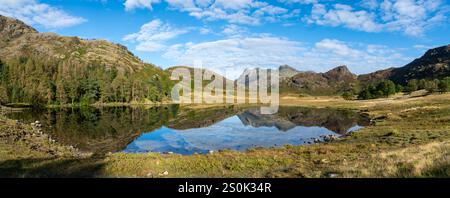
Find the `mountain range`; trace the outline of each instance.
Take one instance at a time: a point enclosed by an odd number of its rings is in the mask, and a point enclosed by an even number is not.
[[[145,63],[129,51],[125,46],[102,40],[88,40],[75,37],[66,37],[51,33],[40,33],[30,26],[21,21],[0,15],[0,96],[0,102],[7,103],[27,102],[32,103],[65,103],[84,102],[88,103],[99,102],[160,102],[169,99],[171,87],[175,83],[169,80],[171,68],[164,70],[152,64]],[[450,76],[450,45],[440,47],[428,50],[423,56],[402,67],[386,69],[363,75],[355,75],[345,66],[340,66],[323,73],[299,71],[289,65],[283,65],[279,67],[281,91],[317,95],[332,95],[351,90],[357,90],[367,84],[387,79],[399,84],[405,84],[412,79],[437,79]]]

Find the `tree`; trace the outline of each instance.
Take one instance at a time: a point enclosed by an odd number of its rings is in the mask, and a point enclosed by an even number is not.
[[[376,84],[371,84],[369,85],[360,92],[358,96],[358,99],[363,99],[363,100],[367,99],[371,99],[383,97],[388,97],[393,94],[397,93],[397,86],[392,81],[388,80],[383,80]]]
[[[450,77],[447,77],[439,81],[438,87],[439,91],[443,93],[445,92],[449,92],[450,90]]]
[[[348,91],[347,91],[343,93],[342,96],[345,100],[350,100],[354,98],[354,94],[352,92]]]
[[[388,80],[383,80],[378,84],[376,88],[377,92],[377,95],[380,97],[387,97],[391,95],[396,93],[396,86],[392,81]]]
[[[418,90],[426,89],[427,83],[428,81],[425,79],[420,79],[418,82]]]
[[[434,92],[438,91],[438,82],[440,81],[432,80],[426,80],[428,81],[423,81],[425,82],[424,87],[424,89],[428,91],[430,93],[434,93]]]
[[[7,95],[7,91],[6,88],[1,85],[0,86],[0,105],[3,104],[7,103],[8,101]]]
[[[363,92],[362,90],[358,96],[358,99],[363,100],[373,99],[373,97],[371,93],[368,89],[364,89]]]
[[[396,86],[396,91],[397,93],[402,92],[404,91],[404,87],[402,85],[398,84]]]
[[[408,81],[407,85],[405,89],[406,92],[410,93],[418,90],[418,81],[415,79],[411,79],[413,80]]]
[[[7,72],[5,71],[6,69],[1,59],[0,62],[0,84],[2,84],[4,80],[4,75],[6,74],[3,74]]]

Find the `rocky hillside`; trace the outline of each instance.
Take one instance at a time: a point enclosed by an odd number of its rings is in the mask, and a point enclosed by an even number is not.
[[[296,75],[300,72],[294,68],[288,65],[283,65],[279,67],[279,68],[280,81],[283,81],[288,79]]]
[[[369,84],[378,82],[382,80],[390,80],[396,83],[405,85],[409,80],[416,79],[441,79],[450,75],[450,45],[448,45],[429,50],[421,57],[402,67],[396,68],[390,68],[383,70],[376,71],[372,73],[357,76],[351,73],[346,66],[340,66],[325,73],[305,72],[299,72],[291,77],[285,77],[282,83],[283,90],[286,92],[304,93],[314,95],[320,95],[339,94],[345,91],[354,90],[359,90],[359,88]],[[284,66],[280,67],[280,71],[285,70]]]
[[[324,73],[306,72],[301,72],[283,81],[281,85],[284,90],[297,91],[298,93],[302,93],[314,95],[324,95],[337,94],[346,91],[350,90],[358,86],[359,83],[356,75],[350,72],[346,66],[339,66],[329,71]]]
[[[71,62],[79,64],[97,64],[104,65],[108,67],[114,67],[121,71],[136,71],[145,67],[145,64],[138,58],[131,53],[123,45],[115,44],[102,40],[84,40],[77,37],[66,37],[51,33],[38,33],[35,29],[16,19],[5,17],[0,15],[0,56],[2,60],[7,60],[19,57],[47,57],[47,59],[52,59],[56,61],[60,61]]]
[[[40,33],[33,28],[18,20],[0,15],[0,90],[6,90],[7,99],[6,103],[16,102],[35,103],[44,103],[107,102],[160,101],[168,95],[169,83],[167,73],[153,65],[144,63],[130,52],[124,46],[101,40],[86,40],[75,37],[66,37],[51,33]]]
[[[404,84],[409,80],[414,79],[439,79],[445,77],[450,76],[450,45],[444,46],[428,50],[423,56],[402,67],[398,68],[391,68],[384,70],[377,71],[373,73],[368,74],[359,76],[359,80],[363,82],[369,82],[378,81],[384,79],[388,79],[393,81],[397,83]]]

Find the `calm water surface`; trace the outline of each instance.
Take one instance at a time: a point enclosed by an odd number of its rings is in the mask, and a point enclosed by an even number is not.
[[[257,147],[277,147],[285,145],[299,145],[312,143],[314,138],[319,138],[325,135],[341,136],[359,129],[368,124],[368,119],[355,112],[346,110],[282,107],[277,115],[261,115],[258,108],[242,109],[233,108],[207,109],[198,110],[184,109],[176,105],[160,107],[144,108],[118,107],[98,108],[52,109],[39,110],[35,109],[29,109],[19,112],[14,112],[7,114],[11,118],[31,122],[38,120],[43,124],[44,130],[60,143],[75,146],[81,150],[99,153],[114,152],[138,153],[145,152],[170,152],[182,154],[207,153],[213,151],[228,149],[241,151]]]

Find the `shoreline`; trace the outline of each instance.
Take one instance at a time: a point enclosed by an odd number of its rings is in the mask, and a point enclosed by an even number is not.
[[[124,153],[109,153],[100,156],[86,155],[78,156],[70,152],[64,155],[53,155],[47,152],[45,147],[55,148],[64,151],[65,146],[44,138],[42,142],[29,140],[34,129],[31,125],[20,123],[0,115],[0,134],[16,129],[18,133],[28,134],[25,140],[11,141],[3,135],[0,139],[0,176],[18,177],[7,170],[19,173],[25,177],[64,177],[68,176],[79,177],[450,177],[450,123],[450,94],[443,94],[418,98],[373,100],[362,102],[335,100],[314,103],[299,99],[288,104],[292,106],[310,106],[322,108],[332,107],[343,108],[350,107],[368,114],[371,118],[386,117],[375,121],[375,125],[364,128],[337,141],[306,146],[286,146],[279,148],[256,148],[244,152],[234,151],[224,151],[201,155],[192,155],[186,156],[174,154],[144,153],[140,154]],[[36,142],[44,148],[30,147]],[[45,159],[36,161],[36,158]]]

